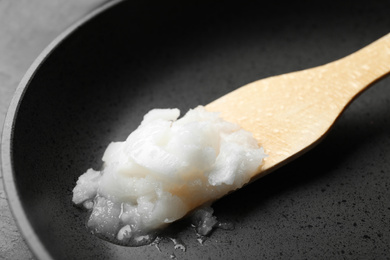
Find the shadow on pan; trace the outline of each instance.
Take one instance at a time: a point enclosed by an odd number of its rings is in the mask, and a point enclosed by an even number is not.
[[[313,4],[309,1],[245,1],[130,1],[120,2],[77,28],[57,45],[36,69],[29,80],[17,106],[12,107],[14,128],[5,130],[5,136],[13,131],[10,143],[12,167],[3,176],[13,175],[16,190],[27,221],[15,215],[20,225],[32,228],[38,239],[26,238],[37,257],[50,256],[55,259],[165,259],[175,256],[181,259],[296,258],[332,257],[379,258],[389,256],[390,227],[390,165],[388,160],[390,147],[388,110],[390,106],[389,79],[383,80],[352,104],[326,140],[311,152],[267,177],[218,201],[214,206],[218,219],[235,224],[235,230],[216,230],[203,245],[198,243],[193,229],[182,229],[179,235],[187,246],[186,252],[174,249],[171,242],[162,242],[158,251],[155,247],[128,248],[107,243],[89,234],[84,225],[86,213],[73,206],[71,201],[72,190],[79,175],[91,166],[97,169],[102,165],[100,159],[109,142],[123,140],[136,128],[145,113],[152,108],[179,107],[183,112],[200,104],[206,104],[220,96],[256,79],[315,66],[340,58],[360,48],[387,33],[390,27],[389,1],[324,1]]]

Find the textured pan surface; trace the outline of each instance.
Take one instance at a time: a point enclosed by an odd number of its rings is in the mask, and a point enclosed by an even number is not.
[[[71,204],[72,190],[79,175],[89,167],[100,168],[100,159],[108,143],[113,140],[123,140],[139,123],[146,112],[155,107],[178,107],[184,111],[199,104],[206,104],[226,93],[249,82],[265,77],[320,65],[347,55],[389,32],[390,24],[390,3],[386,1],[362,1],[324,2],[314,5],[309,1],[245,1],[127,1],[114,6],[76,29],[67,37],[52,48],[19,89],[19,98],[10,109],[2,145],[4,179],[15,216],[33,251],[39,257],[51,256],[55,259],[169,259],[174,254],[178,259],[301,258],[384,258],[389,256],[390,232],[390,79],[385,79],[366,92],[350,106],[326,140],[305,156],[241,190],[224,198],[215,204],[215,214],[220,220],[235,223],[233,231],[216,230],[203,245],[199,244],[192,229],[182,229],[179,235],[187,246],[187,252],[173,249],[173,243],[167,241],[160,244],[161,252],[153,246],[130,248],[113,245],[90,235],[84,227],[86,213]]]

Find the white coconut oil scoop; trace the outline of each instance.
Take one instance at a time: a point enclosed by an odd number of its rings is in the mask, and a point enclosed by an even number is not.
[[[303,154],[322,140],[348,105],[361,93],[378,80],[390,73],[390,33],[373,43],[354,53],[342,59],[314,68],[259,80],[244,86],[214,101],[206,106],[207,111],[220,112],[223,119],[238,124],[244,129],[251,132],[268,155],[264,160],[261,170],[252,180],[256,179],[265,175]]]

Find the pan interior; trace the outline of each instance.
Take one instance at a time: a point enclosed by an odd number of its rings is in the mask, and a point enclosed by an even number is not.
[[[390,26],[390,18],[383,5],[390,7],[386,1],[359,1],[360,5],[350,5],[346,2],[324,3],[314,6],[307,1],[245,1],[126,1],[115,6],[80,27],[58,45],[37,69],[29,82],[16,114],[12,143],[14,176],[19,196],[30,223],[43,245],[55,259],[130,259],[156,259],[174,255],[190,259],[198,259],[203,257],[232,259],[244,257],[255,258],[260,255],[271,258],[285,255],[291,258],[302,256],[332,256],[343,251],[361,256],[371,254],[384,257],[389,243],[389,209],[380,205],[389,202],[388,173],[390,165],[379,158],[389,154],[389,137],[383,129],[389,129],[389,120],[384,111],[389,111],[390,96],[385,94],[390,80],[383,80],[353,104],[326,141],[311,153],[271,175],[219,201],[215,206],[217,218],[236,224],[233,231],[216,230],[205,244],[199,244],[193,231],[188,228],[180,228],[179,234],[187,246],[187,251],[174,250],[170,242],[161,243],[161,252],[153,247],[126,248],[108,243],[89,234],[85,226],[86,212],[72,205],[72,190],[78,177],[90,167],[100,169],[102,153],[111,141],[122,141],[140,122],[144,114],[151,109],[177,107],[183,112],[200,104],[204,105],[246,83],[265,77],[315,66],[337,59],[354,51],[385,34]],[[354,179],[363,177],[368,170],[371,175],[364,184]],[[378,242],[375,247],[363,236],[376,237]],[[335,150],[338,157],[330,166],[328,156],[334,156]],[[360,191],[377,184],[376,190],[368,189],[368,195]],[[342,228],[334,223],[341,223],[348,232],[341,235]],[[358,164],[359,159],[366,161],[369,155],[370,164]],[[375,116],[360,112],[374,110]],[[375,199],[366,210],[368,198]],[[370,221],[371,230],[362,219]],[[363,146],[356,146],[358,139]]]

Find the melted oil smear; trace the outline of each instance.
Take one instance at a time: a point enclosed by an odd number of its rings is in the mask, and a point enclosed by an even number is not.
[[[210,207],[206,207],[197,210],[187,219],[177,226],[174,225],[178,223],[176,223],[164,230],[164,232],[153,241],[150,245],[155,247],[159,252],[163,252],[161,248],[162,243],[173,243],[173,247],[175,250],[179,250],[186,253],[187,248],[185,244],[181,239],[177,237],[181,229],[190,227],[195,230],[197,242],[202,246],[210,236],[215,229],[231,230],[235,229],[233,223],[227,222],[221,222],[217,221],[215,216],[213,216],[213,209]],[[176,259],[178,257],[173,253],[168,256],[172,259]]]
[[[149,231],[144,233],[139,231],[130,224],[124,223],[120,219],[123,209],[123,204],[118,208],[110,201],[102,197],[97,197],[92,201],[86,201],[83,206],[90,210],[90,216],[86,224],[91,233],[100,238],[109,242],[122,246],[135,247],[147,245],[155,246],[161,253],[160,243],[167,241],[172,242],[175,250],[180,250],[184,252],[188,249],[181,239],[177,237],[184,228],[192,227],[196,233],[196,240],[202,245],[216,228],[227,230],[234,230],[234,224],[227,222],[219,222],[213,214],[214,210],[209,206],[197,209],[188,218],[176,222],[168,226],[162,230]],[[173,255],[175,259],[177,257]]]

